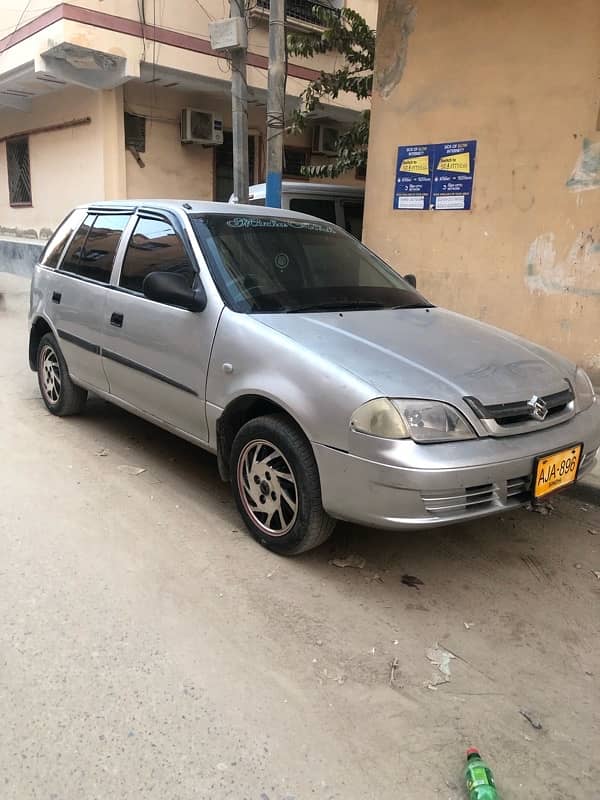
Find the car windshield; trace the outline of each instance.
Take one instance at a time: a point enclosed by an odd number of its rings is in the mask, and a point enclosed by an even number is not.
[[[354,238],[335,226],[323,221],[234,214],[209,214],[192,217],[192,223],[218,288],[226,304],[235,311],[247,313],[330,311],[393,308],[422,308],[431,306],[409,283]]]

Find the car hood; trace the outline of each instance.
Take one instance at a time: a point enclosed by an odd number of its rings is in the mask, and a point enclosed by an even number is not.
[[[254,318],[326,359],[348,370],[371,385],[380,395],[394,397],[418,397],[456,402],[466,396],[474,396],[484,404],[506,403],[527,400],[534,394],[542,396],[567,389],[566,379],[572,379],[575,367],[569,361],[521,338],[483,323],[440,308],[424,309],[395,309],[297,314],[267,314]]]

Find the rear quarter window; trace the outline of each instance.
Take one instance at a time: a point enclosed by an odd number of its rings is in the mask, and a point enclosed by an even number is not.
[[[60,224],[48,242],[42,254],[40,262],[43,266],[51,268],[56,268],[59,263],[66,246],[74,231],[81,221],[82,214],[74,211]]]

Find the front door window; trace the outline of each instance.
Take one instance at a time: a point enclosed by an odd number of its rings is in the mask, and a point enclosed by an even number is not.
[[[141,293],[145,277],[153,272],[175,272],[185,277],[191,289],[196,273],[187,254],[182,240],[167,220],[152,218],[139,218],[128,245],[120,275],[120,286],[129,290]]]

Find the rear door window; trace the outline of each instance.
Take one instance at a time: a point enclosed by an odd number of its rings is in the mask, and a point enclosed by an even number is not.
[[[327,221],[336,224],[336,216],[335,201],[332,199],[327,199],[304,197],[291,198],[289,208],[294,211],[311,215]]]
[[[76,275],[104,283],[109,283],[115,255],[123,231],[131,216],[124,214],[103,214],[93,215],[89,214],[86,218],[73,239],[65,256],[61,269]]]
[[[153,272],[173,272],[184,276],[190,289],[194,282],[196,271],[187,253],[183,241],[168,221],[154,218],[140,218],[135,227],[127,248],[120,276],[120,286],[136,292],[142,292],[143,282],[146,276]]]

